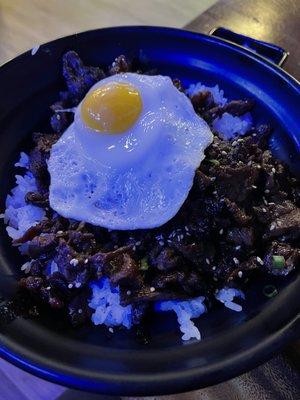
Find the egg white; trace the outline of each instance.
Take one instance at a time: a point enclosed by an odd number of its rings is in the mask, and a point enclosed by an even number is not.
[[[76,109],[74,121],[52,148],[48,165],[51,180],[49,197],[51,207],[64,217],[88,222],[95,225],[111,229],[127,230],[153,228],[163,225],[176,214],[187,197],[193,182],[194,174],[204,157],[204,150],[212,142],[213,136],[206,122],[195,113],[189,99],[175,88],[170,78],[162,76],[150,76],[128,73],[115,75],[98,82],[91,90],[112,81],[129,83],[137,88],[141,95],[143,106],[142,113],[132,128],[125,133],[113,134],[98,133],[86,127],[80,116],[80,104]]]

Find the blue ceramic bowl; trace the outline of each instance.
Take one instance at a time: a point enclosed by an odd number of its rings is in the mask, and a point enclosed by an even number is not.
[[[38,321],[20,319],[0,328],[0,355],[16,365],[36,375],[60,384],[94,392],[128,395],[147,395],[173,393],[190,390],[214,384],[242,373],[265,361],[300,333],[299,311],[300,278],[296,273],[277,282],[274,276],[255,283],[247,292],[243,312],[236,313],[221,307],[201,317],[197,323],[203,335],[203,341],[182,343],[175,319],[171,314],[160,314],[155,317],[152,332],[153,342],[147,347],[138,344],[130,332],[119,332],[112,338],[108,338],[103,328],[82,328],[76,331],[65,327],[52,313]],[[140,57],[151,68],[157,68],[159,73],[180,78],[184,84],[201,81],[209,85],[218,83],[229,98],[253,97],[257,103],[253,115],[257,123],[270,123],[274,129],[273,141],[280,149],[280,154],[296,171],[299,166],[299,126],[300,84],[280,68],[258,55],[219,38],[174,29],[153,27],[119,27],[86,32],[59,39],[41,46],[35,56],[27,52],[0,67],[0,141],[1,209],[3,210],[6,195],[15,182],[13,166],[20,150],[30,146],[28,139],[33,130],[43,129],[49,115],[48,106],[53,103],[62,86],[61,69],[61,57],[64,51],[75,49],[87,64],[107,66],[118,55],[125,54],[131,57]],[[14,273],[21,261],[6,235],[5,228],[1,224],[0,233],[0,273]],[[262,288],[267,283],[275,283],[279,289],[279,295],[270,300],[263,297]]]

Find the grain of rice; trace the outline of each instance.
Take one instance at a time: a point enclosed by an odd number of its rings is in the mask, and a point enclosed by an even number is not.
[[[256,258],[257,262],[261,265],[264,265],[264,261],[258,256]]]
[[[75,258],[71,259],[69,263],[71,264],[69,265],[76,266],[77,266],[79,262],[79,260]]]

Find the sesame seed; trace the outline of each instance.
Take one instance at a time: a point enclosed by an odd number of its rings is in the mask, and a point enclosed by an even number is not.
[[[215,276],[213,279],[216,283],[218,280]]]
[[[274,230],[276,225],[274,224],[276,223],[272,223],[270,227],[270,231]]]
[[[70,260],[70,265],[75,266],[77,266],[79,262],[76,258],[74,258]]]
[[[155,288],[154,287],[150,287],[150,292],[155,292]]]
[[[141,245],[141,241],[137,241],[136,244],[136,246],[140,246]]]
[[[219,234],[222,235],[224,231],[223,227],[221,230],[220,228]]]
[[[270,202],[267,204],[271,205],[275,205],[275,203],[274,202]]]
[[[259,257],[257,255],[256,259],[257,261],[260,265],[264,265],[264,264],[263,260]]]
[[[63,232],[62,230],[58,230],[60,231],[56,231],[58,232],[56,233],[60,235],[64,233]]]
[[[257,186],[256,185],[252,185],[253,190],[254,189],[257,189]]]
[[[283,223],[279,220],[276,221],[278,226],[281,226],[282,224]]]
[[[241,142],[245,141],[243,140],[245,139],[240,138],[236,141]]]
[[[73,284],[69,283],[71,284],[68,284],[68,288],[71,289],[73,288]]]
[[[76,288],[78,288],[82,285],[81,284],[80,282],[76,282],[75,285]]]
[[[136,247],[135,244],[132,248],[133,251],[136,251]]]
[[[118,245],[114,245],[114,249],[118,249]]]
[[[262,208],[262,211],[265,213],[267,213],[267,210],[264,208]]]
[[[238,271],[238,277],[241,278],[242,278],[243,274],[243,272],[242,271]]]
[[[272,173],[275,173],[276,171],[274,167],[271,169]]]
[[[256,137],[258,135],[255,133],[251,136]]]
[[[221,151],[222,156],[223,155],[227,155],[227,152],[223,150],[224,151]]]
[[[182,233],[180,236],[181,241],[184,237],[184,235]]]
[[[110,328],[108,329],[110,333],[114,333],[114,331],[112,327],[108,327]]]
[[[233,141],[232,144],[233,148],[234,147],[237,145],[237,141]]]
[[[83,310],[82,309],[78,309],[78,313],[81,314],[82,314]]]
[[[187,226],[184,227],[186,232],[190,231],[189,230]]]
[[[160,246],[163,246],[164,245],[164,241],[160,240],[159,243]]]
[[[213,266],[212,269],[214,272],[216,270],[216,266]]]
[[[212,180],[210,181],[215,181],[216,179],[216,177],[214,176],[210,178]]]
[[[207,257],[206,260],[205,260],[208,265],[210,264],[210,261]]]
[[[253,165],[252,164],[252,161],[251,160],[246,164],[249,166]]]
[[[90,261],[88,259],[85,259],[84,264],[86,264]]]
[[[266,194],[270,193],[270,191],[271,190],[267,189],[264,191]]]
[[[216,195],[217,195],[217,190],[213,191],[213,194]]]
[[[241,249],[241,245],[237,245],[235,248],[236,250],[240,250]]]
[[[46,286],[46,290],[50,290],[51,288],[49,285],[47,288]]]
[[[25,273],[27,273],[26,270],[27,271],[29,267],[29,271],[30,270],[31,264],[32,263],[28,261],[24,263],[21,267],[21,271],[25,271]]]
[[[233,257],[233,260],[236,265],[240,264],[239,263],[239,260],[235,257]]]
[[[262,168],[261,165],[257,165],[256,167],[257,169],[261,169]]]
[[[131,295],[131,291],[129,290],[125,293],[129,296]]]
[[[265,205],[268,205],[268,203],[265,198],[266,197],[263,197],[263,201]]]

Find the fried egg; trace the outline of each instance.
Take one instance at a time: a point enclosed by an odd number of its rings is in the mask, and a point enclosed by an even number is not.
[[[206,122],[196,114],[189,99],[175,88],[170,77],[160,76],[149,76],[131,73],[122,73],[104,79],[95,84],[75,110],[74,121],[52,148],[48,164],[51,180],[49,193],[50,205],[59,215],[110,229],[123,230],[145,229],[161,226],[175,216],[187,197],[193,183],[194,174],[204,157],[204,150],[212,142],[213,136]]]

